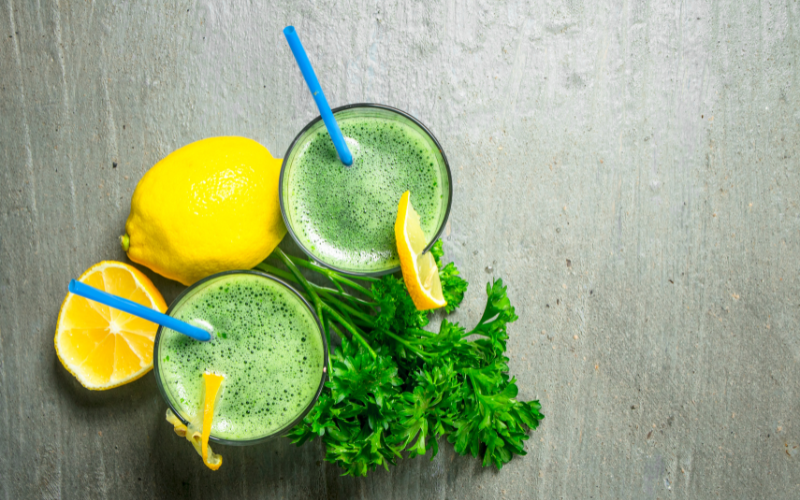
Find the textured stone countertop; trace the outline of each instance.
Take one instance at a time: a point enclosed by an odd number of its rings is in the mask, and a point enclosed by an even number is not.
[[[618,499],[798,498],[800,491],[800,61],[800,3],[796,1],[523,1],[451,0],[368,2],[359,0],[271,2],[7,0],[0,9],[0,498],[131,499],[135,498]],[[520,319],[510,327],[509,362],[524,399],[540,399],[546,419],[525,445],[529,453],[496,472],[457,454],[444,442],[436,459],[418,458],[358,480],[325,463],[319,442],[298,448],[284,439],[252,448],[220,448],[227,462],[215,473],[204,469],[193,450],[171,432],[152,373],[122,388],[97,394],[83,389],[57,360],[52,343],[56,319],[69,280],[102,259],[126,260],[118,244],[135,184],[149,167],[174,149],[211,135],[247,135],[281,157],[298,131],[317,114],[280,29],[295,24],[332,105],[373,101],[404,109],[424,122],[442,143],[452,166],[455,200],[444,240],[448,259],[454,260],[472,285],[455,320],[476,323],[485,299],[484,283],[503,276]],[[169,303],[183,287],[148,272]]]

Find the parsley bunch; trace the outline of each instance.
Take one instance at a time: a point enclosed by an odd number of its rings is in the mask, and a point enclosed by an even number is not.
[[[438,451],[438,439],[445,436],[459,454],[481,456],[485,467],[492,464],[499,469],[515,455],[526,455],[522,442],[528,439],[527,429],[535,429],[543,418],[538,401],[518,401],[515,379],[509,378],[506,351],[507,325],[517,319],[501,278],[487,284],[487,303],[478,324],[469,331],[457,323],[443,319],[438,334],[424,330],[429,321],[428,312],[416,310],[401,277],[387,276],[380,278],[358,278],[361,282],[303,259],[291,257],[276,248],[275,254],[289,271],[264,263],[257,267],[300,285],[319,316],[330,346],[331,333],[341,338],[341,345],[329,358],[329,379],[315,407],[288,435],[298,446],[315,437],[321,438],[326,448],[326,460],[340,466],[347,475],[362,476],[379,466],[387,467],[406,454],[409,458],[432,451],[432,458]],[[431,250],[437,262],[448,314],[462,302],[467,285],[452,262],[442,267],[442,242],[438,241]],[[322,286],[308,281],[299,268],[325,276],[333,286]]]

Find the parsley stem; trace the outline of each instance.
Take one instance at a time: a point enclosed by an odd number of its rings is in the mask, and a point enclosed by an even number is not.
[[[343,313],[347,313],[358,318],[364,322],[366,326],[374,327],[374,322],[372,317],[340,301],[333,296],[327,296],[327,300],[332,304],[337,306]]]
[[[326,303],[321,302],[322,306],[333,318],[335,320],[351,333],[354,338],[370,353],[374,360],[378,355],[375,352],[361,335],[356,327],[346,320],[332,307]]]
[[[348,302],[351,307],[357,306],[371,310],[374,304],[370,302],[353,296],[346,293],[341,293],[337,290],[312,284],[318,293],[327,297],[337,297]]]
[[[332,357],[330,353],[332,352],[331,337],[330,332],[332,328],[332,325],[329,318],[326,316],[325,321],[324,330],[326,337],[328,348],[327,364],[328,372],[328,378],[332,377],[333,370],[332,363]]]
[[[315,307],[317,314],[325,332],[327,338],[329,339],[329,333],[325,327],[328,323],[324,312],[328,313],[347,330],[369,351],[374,360],[377,356],[375,352],[366,341],[358,328],[345,318],[335,309],[324,301],[322,301],[314,288],[305,278],[295,264],[294,260],[283,252],[280,248],[276,248],[274,252],[283,262],[296,279],[303,287],[306,291]],[[311,270],[322,270],[324,269],[314,265]],[[303,262],[310,265],[307,261],[302,261],[302,259],[294,259]],[[265,264],[265,267],[272,267]]]
[[[421,357],[426,358],[424,357],[429,357],[432,355],[429,353],[427,353],[419,349],[395,334],[388,330],[383,330],[384,334],[394,339],[398,342],[402,344],[407,348]]]
[[[370,308],[374,307],[374,303],[368,301],[352,295],[348,294],[339,288],[339,290],[321,286],[310,282],[308,283],[317,293],[327,296],[333,295],[342,298],[352,304]],[[300,284],[294,275],[281,269],[263,262],[254,267],[258,269],[272,274],[287,281]]]
[[[292,261],[280,248],[276,248],[274,252],[283,262],[289,270],[308,293],[311,297],[313,302],[316,303],[320,302],[319,296]]]
[[[425,330],[414,328],[410,328],[406,330],[407,332],[427,337],[431,338],[437,336],[437,334],[432,332],[429,332]]]
[[[337,290],[341,292],[341,293],[345,293],[344,290],[338,281],[332,280],[330,281],[333,283]]]
[[[258,269],[271,274],[288,281],[297,282],[296,278],[290,273],[282,270],[278,268],[263,262],[254,267]]]
[[[323,314],[322,305],[323,303],[318,299],[314,302],[314,306],[321,326],[328,342],[328,345],[330,345],[330,335],[325,326],[328,324],[327,318]],[[330,349],[329,351],[329,359],[330,357]]]
[[[372,296],[371,291],[359,284],[343,276],[337,272],[331,270],[318,265],[306,260],[294,257],[288,257],[295,264],[304,268],[315,271],[327,277],[332,281],[344,284],[370,297]],[[372,282],[377,282],[377,279],[369,277],[359,277],[360,280]]]
[[[315,290],[289,258],[279,247],[274,251],[283,262],[299,283],[303,286],[312,302],[316,311],[318,319],[328,342],[329,350],[328,356],[329,362],[329,372],[331,368],[330,353],[330,335],[326,327],[329,323],[323,313],[324,302],[321,301]]]
[[[329,276],[331,277],[332,281],[341,283],[346,285],[362,293],[368,297],[372,297],[372,292],[368,289],[357,283],[349,279],[343,277],[337,274],[333,274]],[[366,279],[362,277],[358,279]]]
[[[337,311],[344,319],[347,322],[354,326],[356,325],[356,323],[345,310],[337,309]],[[327,306],[333,307],[330,303],[326,303]]]

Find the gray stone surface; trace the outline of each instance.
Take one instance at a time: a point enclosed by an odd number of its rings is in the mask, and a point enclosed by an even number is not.
[[[800,351],[798,281],[800,225],[800,7],[798,1],[457,1],[125,2],[3,1],[0,33],[0,498],[498,498],[541,499],[796,498],[800,495]],[[511,370],[519,378],[522,398],[540,398],[547,418],[527,443],[528,454],[498,472],[455,454],[448,444],[433,461],[421,457],[362,479],[340,477],[338,468],[324,463],[318,442],[298,449],[284,440],[246,449],[220,448],[226,463],[216,474],[204,469],[193,450],[171,432],[152,375],[105,394],[86,391],[58,363],[52,343],[58,310],[70,280],[101,259],[126,259],[118,244],[136,181],[160,158],[191,141],[219,134],[251,136],[281,157],[298,130],[317,113],[280,31],[288,23],[296,26],[332,104],[379,102],[405,109],[429,125],[444,146],[454,171],[455,201],[445,241],[447,251],[473,285],[456,319],[472,325],[484,302],[483,282],[502,275],[521,319],[510,328]],[[178,284],[153,276],[168,302],[181,290]]]

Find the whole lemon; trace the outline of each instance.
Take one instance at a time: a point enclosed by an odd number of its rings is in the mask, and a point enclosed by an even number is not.
[[[166,277],[189,285],[209,275],[227,270],[252,268],[268,256],[283,238],[286,230],[281,214],[278,190],[281,160],[273,158],[265,147],[253,140],[241,137],[213,137],[194,142],[175,151],[152,167],[140,180],[133,194],[130,214],[126,223],[126,234],[120,238],[130,260],[141,264]]]

